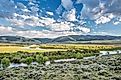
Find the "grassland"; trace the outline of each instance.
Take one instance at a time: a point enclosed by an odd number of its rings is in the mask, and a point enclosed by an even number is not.
[[[33,53],[34,52],[44,52],[59,51],[63,51],[75,49],[83,49],[81,50],[85,49],[98,50],[106,50],[120,48],[120,46],[110,45],[103,45],[89,44],[46,44],[32,45],[17,44],[0,43],[0,53],[12,53],[20,51]]]
[[[39,48],[49,49],[47,48],[54,49],[109,49],[114,48],[119,46],[109,45],[103,45],[89,44],[43,44],[39,46],[41,47]]]
[[[31,45],[17,45],[13,44],[15,45],[11,44],[6,44],[8,45],[4,44],[0,44],[0,53],[12,53],[20,51],[33,53],[34,52],[44,52],[57,51],[65,51],[65,49],[42,49],[38,47],[40,46],[36,45],[32,47]]]
[[[57,51],[64,51],[64,49],[33,49],[25,47],[13,46],[0,46],[0,53],[12,53],[20,51],[27,52],[31,52],[29,53],[36,52],[44,52]]]

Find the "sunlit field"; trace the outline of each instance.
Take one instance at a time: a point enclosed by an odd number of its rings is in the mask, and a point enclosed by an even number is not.
[[[110,49],[117,48],[117,46],[111,45],[102,45],[88,44],[47,44],[33,45],[28,45],[20,44],[22,45],[18,44],[20,45],[14,44],[10,44],[6,43],[8,44],[1,43],[0,46],[0,53],[11,53],[20,51],[27,52],[31,52],[29,53],[36,52],[44,52],[59,51],[63,51],[75,49],[88,49],[95,50]]]
[[[45,48],[58,49],[110,49],[118,46],[110,45],[103,45],[89,44],[44,44],[40,45],[41,48]]]
[[[57,51],[65,51],[65,49],[42,49],[38,47],[34,46],[35,47],[27,46],[22,46],[24,47],[18,46],[13,45],[15,46],[8,45],[10,46],[3,45],[1,46],[0,47],[0,53],[12,53],[20,51],[33,53],[34,52],[44,52]]]

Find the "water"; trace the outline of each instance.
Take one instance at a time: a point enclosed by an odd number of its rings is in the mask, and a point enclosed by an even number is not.
[[[19,63],[21,64],[15,63],[11,63],[9,67],[8,68],[21,67],[27,67],[28,65],[24,63]],[[33,65],[39,65],[39,63],[35,62],[30,63]]]
[[[35,65],[39,65],[39,63],[37,62],[33,62],[30,64]]]
[[[86,57],[82,58],[87,60],[88,59],[95,59],[97,57],[95,56],[91,56],[90,57]]]
[[[78,60],[73,58],[71,59],[63,59],[55,60],[53,61],[57,63],[60,62],[67,62],[74,61]]]
[[[108,55],[121,54],[121,50],[116,50],[118,51],[100,51],[101,54],[98,56],[104,56]]]
[[[19,67],[27,67],[28,65],[24,63],[17,64],[15,63],[11,63],[9,67],[7,68]]]
[[[118,51],[100,51],[101,54],[98,56],[106,56],[116,54],[121,54],[121,50],[116,50]],[[17,64],[15,63],[11,63],[9,67],[7,68],[20,67],[27,67],[28,65],[24,63]],[[78,59],[71,58],[73,59],[64,59],[54,60],[55,63],[64,62],[76,61]],[[97,57],[93,56],[89,56],[91,57],[85,57],[82,59],[95,59]],[[50,62],[52,61],[46,61],[45,64],[46,66],[52,63]],[[40,65],[36,62],[33,62],[30,64],[35,65]]]
[[[46,61],[45,64],[46,66],[52,63],[50,61]]]

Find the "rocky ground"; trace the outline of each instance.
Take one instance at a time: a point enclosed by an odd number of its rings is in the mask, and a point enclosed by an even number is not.
[[[46,66],[44,65],[30,65],[27,67],[12,68],[8,68],[3,70],[0,70],[0,80],[121,80],[121,55],[112,55],[114,56],[109,56],[97,57],[96,59],[88,60],[80,60],[76,62],[66,63],[54,63]]]

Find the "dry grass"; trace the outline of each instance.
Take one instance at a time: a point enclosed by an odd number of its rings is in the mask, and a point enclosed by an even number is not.
[[[47,50],[47,48],[56,49],[110,49],[115,47],[117,46],[111,45],[103,45],[89,44],[44,44],[39,46],[42,48],[46,48]]]
[[[0,53],[11,53],[19,51],[28,52],[44,52],[57,51],[64,51],[64,49],[34,49],[25,47],[13,46],[0,46]]]
[[[38,45],[33,48],[32,49],[29,45],[25,45],[17,46],[16,44],[12,45],[14,44],[10,45],[12,44],[6,44],[8,45],[4,44],[1,43],[0,46],[0,53],[11,53],[19,51],[30,52],[43,52],[58,51],[64,51],[68,49],[95,49],[93,50],[100,49],[110,49],[116,47],[112,45],[96,45],[90,44],[92,45],[88,44],[44,44]],[[22,47],[23,46],[25,47]]]

